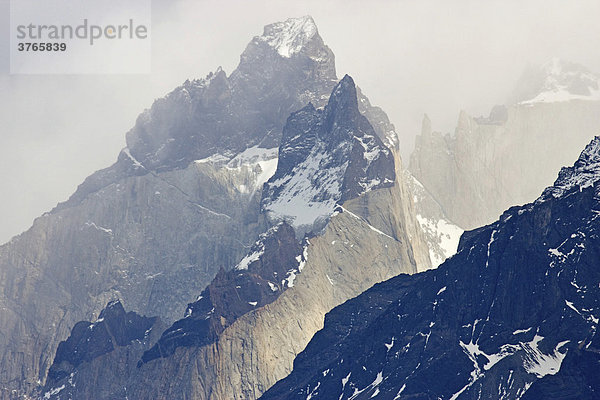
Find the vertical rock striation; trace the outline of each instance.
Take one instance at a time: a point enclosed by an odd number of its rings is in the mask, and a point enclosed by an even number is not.
[[[545,65],[528,71],[520,81],[508,105],[494,107],[487,118],[473,118],[464,111],[460,113],[454,135],[443,135],[431,131],[431,122],[426,117],[421,135],[417,137],[415,149],[411,157],[409,170],[441,206],[448,219],[465,230],[492,222],[509,206],[532,201],[546,186],[550,185],[561,166],[569,163],[600,129],[600,77],[575,64],[555,59]]]

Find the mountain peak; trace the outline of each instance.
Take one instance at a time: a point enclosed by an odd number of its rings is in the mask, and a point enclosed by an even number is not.
[[[356,87],[353,79],[347,73],[339,82],[335,87],[330,98],[329,103],[335,102],[338,98],[347,98],[353,101],[353,105],[356,104],[356,109],[358,110],[357,102],[357,98]]]
[[[349,75],[345,75],[335,87],[333,90],[328,102],[327,108],[328,114],[327,118],[330,123],[335,123],[336,121],[342,125],[347,119],[355,117],[359,115],[358,103],[356,87],[354,81]]]
[[[519,80],[514,98],[519,104],[547,103],[560,102],[574,100],[600,100],[600,76],[590,71],[582,65],[555,57],[545,63],[528,69]]]
[[[272,46],[282,57],[288,58],[301,51],[304,46],[318,33],[317,27],[311,16],[305,16],[297,18],[290,18],[283,22],[279,22],[271,24],[265,26],[263,35],[257,38]]]
[[[346,87],[350,86],[355,89],[355,85],[354,81],[350,75],[346,74],[345,74],[338,84],[338,88],[342,87]]]
[[[597,183],[600,179],[600,136],[595,136],[583,151],[573,166],[562,168],[554,185],[546,189],[540,199],[544,200],[550,197],[559,197],[576,187],[581,190]]]
[[[150,170],[160,169],[185,168],[192,161],[206,158],[217,153],[229,153],[236,154],[259,144],[264,148],[276,148],[279,143],[279,134],[289,114],[310,102],[318,106],[323,106],[336,80],[334,54],[323,42],[311,17],[307,16],[274,23],[266,26],[262,35],[253,37],[241,56],[239,65],[229,76],[220,68],[203,79],[188,81],[165,97],[156,101],[150,110],[146,111],[126,137],[131,157],[124,153],[123,158],[130,165],[128,158],[139,160],[139,164]]]
[[[334,87],[327,106],[317,109],[310,105],[291,115],[283,129],[282,141],[279,150],[279,158],[276,172],[266,184],[263,192],[262,207],[270,219],[288,221],[300,236],[311,231],[315,232],[323,227],[338,205],[371,190],[392,186],[395,181],[395,168],[392,154],[377,135],[371,123],[359,112],[356,87],[352,78],[347,75]]]
[[[600,161],[600,136],[595,136],[592,140],[586,147],[578,160],[575,164],[576,167],[581,165],[589,167],[593,165],[597,168]]]

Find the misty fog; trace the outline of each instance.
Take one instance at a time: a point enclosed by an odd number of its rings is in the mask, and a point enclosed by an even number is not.
[[[473,115],[487,115],[493,105],[506,103],[521,73],[530,65],[542,63],[555,56],[580,63],[594,71],[600,71],[600,52],[596,51],[600,28],[597,22],[600,6],[599,1],[497,1],[487,2],[465,1],[305,1],[298,3],[283,1],[153,1],[152,75],[10,75],[8,54],[9,0],[0,0],[2,33],[0,48],[3,52],[0,80],[0,169],[2,188],[0,207],[0,243],[30,226],[34,218],[65,200],[89,174],[114,162],[120,149],[125,146],[125,134],[133,125],[139,113],[188,78],[201,78],[221,65],[228,74],[234,69],[245,46],[253,36],[260,34],[264,25],[293,16],[312,14],[325,43],[335,52],[338,76],[349,73],[373,103],[383,108],[396,126],[405,166],[425,112],[430,116],[434,130],[452,133],[461,108]]]

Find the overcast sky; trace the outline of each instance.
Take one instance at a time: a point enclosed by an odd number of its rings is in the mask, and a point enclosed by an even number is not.
[[[120,149],[125,146],[125,135],[141,111],[188,78],[203,77],[221,65],[228,74],[236,67],[240,54],[253,36],[262,33],[263,25],[295,16],[312,15],[324,40],[335,53],[338,75],[350,74],[372,102],[386,111],[402,137],[412,137],[419,132],[423,113],[429,113],[434,130],[452,132],[461,108],[474,115],[486,115],[494,104],[504,103],[521,73],[529,65],[542,63],[555,56],[580,63],[595,71],[600,71],[600,53],[598,49],[600,1],[384,1],[370,0],[302,1],[154,0],[152,12],[152,73],[145,75],[9,75],[9,0],[0,0],[1,36],[0,100],[0,243],[28,228],[35,218],[69,196],[87,175],[114,162]],[[403,153],[408,154],[411,146],[405,140]]]

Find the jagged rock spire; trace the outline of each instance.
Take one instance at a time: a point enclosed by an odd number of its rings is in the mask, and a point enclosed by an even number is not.
[[[377,135],[367,119],[359,112],[356,87],[351,77],[346,75],[334,88],[327,105],[324,109],[317,109],[311,104],[291,115],[284,128],[277,170],[272,178],[267,182],[263,196],[263,208],[269,217],[276,220],[287,220],[301,233],[317,229],[322,226],[333,212],[338,203],[356,197],[370,190],[393,185],[395,178],[394,160],[391,152]]]

